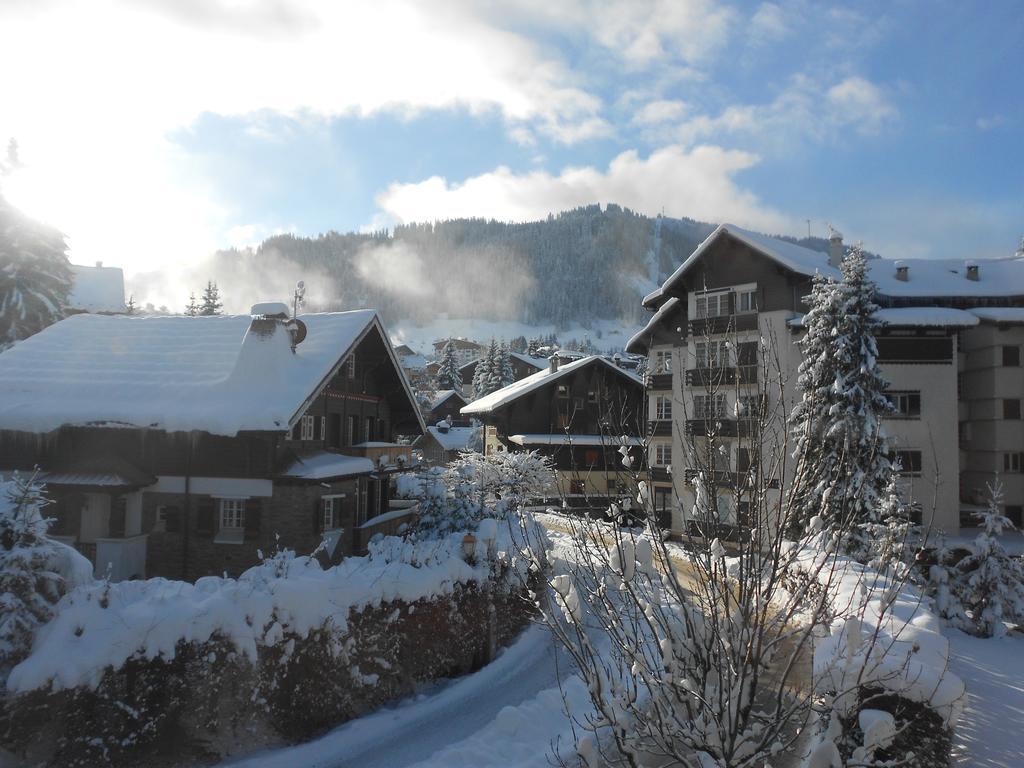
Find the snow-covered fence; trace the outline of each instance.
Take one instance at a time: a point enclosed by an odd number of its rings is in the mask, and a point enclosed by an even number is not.
[[[519,533],[506,526],[482,525],[471,545],[461,535],[415,543],[391,537],[372,543],[369,554],[324,571],[315,559],[280,553],[235,579],[204,578],[194,584],[157,579],[112,584],[100,582],[70,591],[55,607],[55,617],[38,631],[31,655],[10,672],[0,720],[0,745],[54,763],[98,764],[136,761],[153,750],[173,749],[184,759],[198,759],[197,743],[216,744],[218,756],[245,751],[266,742],[303,739],[412,691],[417,683],[469,670],[487,661],[495,643],[505,643],[526,624],[532,604],[524,598],[530,576]]]

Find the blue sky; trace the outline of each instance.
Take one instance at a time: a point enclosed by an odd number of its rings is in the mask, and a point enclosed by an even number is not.
[[[1024,6],[1015,1],[964,2],[720,2],[716,0],[634,0],[624,3],[524,0],[482,4],[458,0],[327,3],[274,0],[100,0],[94,3],[41,0],[3,4],[0,20],[13,43],[0,50],[0,68],[23,73],[0,112],[0,135],[18,138],[26,168],[6,183],[5,194],[69,233],[73,261],[120,263],[131,273],[200,260],[216,247],[253,243],[274,232],[318,233],[467,215],[519,220],[590,202],[617,202],[643,211],[735,223],[774,232],[825,234],[827,221],[870,248],[890,256],[1009,256],[1024,233]]]

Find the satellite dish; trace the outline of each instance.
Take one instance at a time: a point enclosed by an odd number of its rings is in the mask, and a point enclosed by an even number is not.
[[[287,322],[286,326],[292,337],[292,346],[293,348],[302,342],[306,338],[308,331],[306,324],[299,319],[293,318]]]

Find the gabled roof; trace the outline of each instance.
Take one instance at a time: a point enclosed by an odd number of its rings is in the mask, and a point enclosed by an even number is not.
[[[677,297],[672,297],[667,300],[648,321],[645,327],[632,336],[625,346],[625,351],[632,353],[639,351],[646,351],[649,346],[649,339],[667,315],[679,306],[681,300]]]
[[[460,410],[464,414],[476,414],[489,413],[508,404],[533,391],[552,383],[565,376],[595,364],[603,365],[616,373],[643,387],[643,380],[634,373],[618,367],[612,362],[601,356],[590,356],[561,366],[554,373],[547,368],[472,402]]]
[[[273,332],[252,330],[250,315],[199,317],[169,316],[75,315],[53,325],[0,355],[0,429],[44,433],[68,425],[106,425],[234,435],[241,431],[284,431],[290,428],[354,348],[370,332],[376,328],[403,384],[414,417],[423,425],[411,390],[374,310],[357,311],[302,315],[309,334],[292,354],[289,337],[279,324]]]
[[[450,398],[454,396],[461,400],[465,404],[469,402],[461,393],[452,389],[440,391],[428,407],[428,411],[433,411],[445,403]]]
[[[101,312],[120,313],[125,311],[125,293],[123,272],[121,268],[112,267],[77,265],[72,264],[73,281],[68,300],[69,309],[87,312]]]
[[[548,360],[545,358],[536,358],[522,353],[510,352],[509,356],[537,370],[545,369],[548,365]],[[459,366],[458,370],[463,371],[476,365],[484,357],[480,356],[473,359]]]
[[[444,451],[458,451],[465,450],[472,440],[474,435],[478,430],[473,427],[450,427],[447,431],[443,431],[435,426],[427,426],[427,432],[441,447]]]

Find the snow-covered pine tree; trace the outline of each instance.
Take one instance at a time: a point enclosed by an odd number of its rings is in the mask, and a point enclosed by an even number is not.
[[[539,355],[538,349],[540,345],[540,341],[536,338],[531,338],[528,343],[526,354],[532,357],[538,357]]]
[[[802,396],[790,418],[797,462],[796,477],[800,478],[793,500],[799,507],[798,519],[806,522],[818,515],[829,525],[849,532],[844,546],[853,553],[867,549],[864,524],[879,521],[879,505],[892,478],[893,466],[888,456],[890,444],[882,426],[882,417],[893,409],[884,393],[887,385],[878,366],[875,333],[881,324],[872,316],[877,309],[874,284],[868,279],[866,260],[859,247],[854,247],[841,263],[842,279],[838,282],[817,274],[809,300],[810,310],[804,318],[805,335],[799,343],[803,357],[798,374],[797,387]]]
[[[478,398],[482,397],[489,392],[488,388],[490,377],[490,362],[487,352],[477,359],[472,380],[473,394],[474,398]]]
[[[436,378],[438,388],[442,390],[449,389],[459,391],[462,387],[462,379],[454,346],[450,338],[448,342],[444,347],[439,369]]]
[[[971,553],[958,563],[953,574],[952,590],[959,596],[960,604],[969,612],[975,633],[986,637],[1002,637],[1006,631],[1004,622],[1019,624],[1024,623],[1024,562],[1008,554],[1000,539],[1001,534],[1014,529],[1013,523],[1002,513],[1003,492],[998,478],[988,486],[989,496],[986,510],[976,514],[981,525],[981,532],[969,546]]]
[[[128,300],[125,306],[125,313],[129,315],[133,315],[138,313],[138,308],[133,295],[130,295]]]
[[[185,315],[193,317],[199,315],[199,307],[194,292],[191,292],[189,302],[185,309]]]
[[[497,366],[500,382],[500,388],[507,386],[515,382],[515,373],[512,365],[510,351],[506,345],[502,343],[498,351],[498,355],[499,365]]]
[[[73,277],[67,256],[64,236],[58,231],[28,218],[0,196],[0,352],[63,318],[72,284]]]
[[[487,394],[497,391],[503,387],[502,380],[502,364],[500,348],[496,340],[493,337],[487,354],[488,366],[488,378],[484,384]]]
[[[222,314],[221,310],[223,305],[220,299],[220,293],[216,282],[209,280],[207,286],[204,290],[201,304],[198,310],[198,314],[204,316],[209,316]]]

